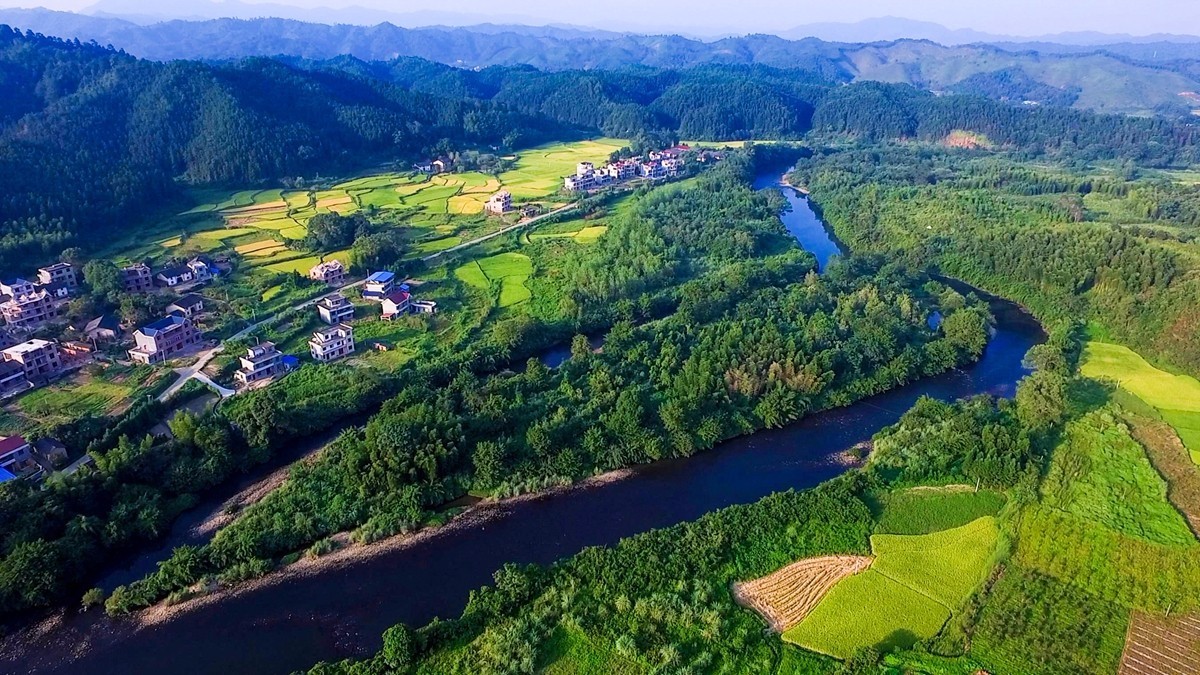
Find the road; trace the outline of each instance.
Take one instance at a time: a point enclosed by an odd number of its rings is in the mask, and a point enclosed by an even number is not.
[[[426,263],[444,255],[468,248],[483,242],[503,235],[515,230],[533,225],[542,220],[562,213],[576,207],[578,203],[571,203],[550,212],[503,228],[497,231],[426,256],[420,259]]]
[[[224,398],[232,396],[234,392],[219,386],[200,372],[216,355],[222,353],[224,349],[224,343],[215,346],[197,355],[197,359],[190,367],[175,369],[180,376],[178,380],[157,397],[160,402],[165,401],[178,391],[191,379],[198,379],[214,389]],[[254,331],[276,318],[277,314],[249,325],[226,339],[235,340],[248,336]],[[311,306],[320,301],[319,297],[298,304],[284,310],[282,312],[298,311]],[[330,290],[340,290],[358,287],[365,283],[365,278]]]
[[[236,392],[219,386],[201,372],[216,355],[222,353],[225,345],[219,344],[197,355],[197,360],[190,367],[175,369],[180,377],[158,397],[159,402],[164,402],[181,389],[190,380],[197,379],[216,390],[224,398],[231,396]],[[521,228],[528,227],[550,217],[558,215],[577,206],[575,202],[545,214],[503,228],[497,231],[421,258],[422,262],[428,262],[450,253],[462,250]],[[235,340],[245,337],[274,319],[277,315],[272,316],[252,324],[226,339]],[[321,298],[315,298],[283,310],[285,312],[302,310],[315,304]],[[365,283],[365,279],[340,286],[336,290],[340,290],[358,287]]]

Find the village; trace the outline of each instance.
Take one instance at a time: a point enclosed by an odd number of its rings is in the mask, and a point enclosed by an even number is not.
[[[144,368],[152,371],[146,380],[154,384],[136,391],[163,399],[194,378],[222,398],[265,386],[300,367],[304,361],[326,364],[353,357],[362,350],[389,351],[388,341],[357,339],[355,329],[363,320],[393,322],[406,316],[431,317],[439,312],[436,300],[417,298],[417,280],[403,278],[388,269],[362,270],[354,277],[348,264],[336,258],[322,259],[297,277],[310,286],[307,300],[288,309],[311,329],[299,352],[294,340],[290,350],[252,330],[273,320],[269,315],[232,336],[215,331],[214,313],[222,311],[218,284],[233,273],[237,263],[228,255],[198,255],[169,261],[157,269],[140,260],[114,268],[114,284],[123,298],[145,298],[144,304],[163,309],[151,319],[133,325],[117,311],[104,311],[85,320],[69,320],[71,303],[90,290],[83,276],[87,265],[78,260],[58,262],[38,269],[34,281],[21,278],[0,282],[0,313],[6,325],[0,329],[0,401],[7,403],[37,389],[90,377],[89,372]],[[684,170],[689,146],[679,145],[639,157],[616,159],[598,167],[594,162],[578,162],[573,174],[561,178],[564,195],[592,194],[601,190],[678,177]],[[39,479],[65,467],[73,471],[87,454],[68,467],[68,450],[60,441],[37,433],[31,442],[19,434],[0,436],[0,483],[19,478]],[[499,189],[483,201],[483,215],[510,221],[498,234],[536,220],[546,212],[538,203],[517,204],[509,189]],[[454,168],[447,159],[414,165],[416,171],[433,173]],[[229,346],[229,369],[213,369],[209,360]],[[689,155],[701,163],[720,159],[720,153],[704,150]]]

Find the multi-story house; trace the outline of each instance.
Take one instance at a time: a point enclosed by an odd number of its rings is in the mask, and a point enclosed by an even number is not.
[[[331,260],[320,263],[309,270],[309,278],[318,281],[331,285],[341,285],[345,282],[346,276],[346,270],[344,265],[338,260]]]
[[[23,366],[19,363],[15,361],[0,361],[0,393],[8,393],[29,388],[31,386],[26,378]]]
[[[368,277],[363,287],[362,296],[364,299],[376,302],[382,302],[395,288],[396,279],[394,273],[387,271],[380,271],[372,274]]]
[[[501,190],[490,197],[484,207],[486,212],[493,215],[502,215],[513,209],[513,202],[511,193],[506,190]]]
[[[385,320],[391,320],[398,316],[411,312],[411,296],[409,292],[404,290],[396,290],[383,299],[382,303],[382,318]]]
[[[18,279],[11,282],[0,284],[0,291],[8,297],[0,304],[0,312],[8,324],[20,328],[33,328],[57,317],[58,309],[51,294],[45,290],[36,288],[33,284],[23,279]]]
[[[19,475],[28,471],[36,470],[39,466],[33,456],[32,445],[21,436],[0,437],[0,470],[5,470],[15,475]]]
[[[151,269],[145,263],[136,263],[121,269],[123,287],[125,291],[133,293],[149,292],[153,290],[154,286],[154,278]]]
[[[320,362],[330,362],[354,353],[355,347],[353,328],[347,324],[338,324],[314,332],[312,337],[309,341],[310,352],[313,358]]]
[[[205,257],[201,256],[190,259],[186,265],[191,272],[194,280],[199,281],[206,281],[217,276],[219,272],[214,263]]]
[[[339,294],[333,294],[320,299],[316,304],[318,313],[322,321],[327,324],[334,325],[346,322],[354,317],[354,307],[348,299]]]
[[[43,285],[62,284],[70,289],[75,289],[78,285],[78,281],[74,268],[70,263],[61,262],[45,267],[39,268],[38,272],[39,282]]]
[[[245,385],[271,378],[284,370],[283,361],[284,356],[272,342],[265,341],[247,349],[247,353],[240,357],[241,367],[235,373],[235,380],[240,384]]]
[[[197,294],[191,293],[181,297],[171,304],[166,307],[167,314],[179,314],[193,319],[204,311],[204,298]]]
[[[173,287],[192,282],[195,278],[194,273],[188,265],[177,265],[165,268],[158,273],[156,277],[159,283],[167,287]]]
[[[135,348],[127,352],[132,360],[145,364],[163,363],[173,355],[201,341],[201,336],[190,318],[176,314],[171,314],[134,332]]]
[[[59,349],[56,343],[40,339],[34,339],[5,349],[1,353],[4,360],[20,364],[23,369],[25,378],[31,380],[48,376],[60,370],[62,365]]]

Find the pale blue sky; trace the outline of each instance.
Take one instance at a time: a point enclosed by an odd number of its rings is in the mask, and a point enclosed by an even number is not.
[[[731,33],[752,31],[773,32],[808,23],[853,21],[882,16],[895,16],[936,22],[952,28],[969,28],[990,33],[1032,35],[1071,31],[1096,31],[1133,34],[1166,33],[1200,34],[1200,0],[821,0],[740,0],[719,2],[699,0],[603,0],[595,3],[565,0],[431,0],[273,0],[279,3],[302,7],[345,7],[354,5],[404,13],[423,10],[448,11],[486,15],[509,15],[536,19],[539,23],[551,22],[584,25],[624,25],[630,28],[654,26],[702,27]],[[97,0],[0,0],[0,6],[43,6],[55,9],[79,11]],[[175,7],[175,0],[125,0],[124,5],[145,7],[146,14],[159,13],[164,1]]]

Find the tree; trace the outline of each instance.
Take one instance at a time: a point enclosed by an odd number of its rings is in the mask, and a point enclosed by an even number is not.
[[[120,270],[111,262],[107,260],[91,260],[83,266],[83,278],[85,283],[94,295],[105,298],[110,302],[116,302],[123,289],[123,282]]]
[[[383,647],[380,655],[383,662],[388,668],[401,673],[408,671],[415,664],[418,653],[418,642],[416,634],[404,624],[398,624],[388,629],[383,636]]]
[[[1067,403],[1066,394],[1066,380],[1061,374],[1050,371],[1038,371],[1020,381],[1015,398],[1020,419],[1032,432],[1043,432],[1062,422],[1065,416]]]

